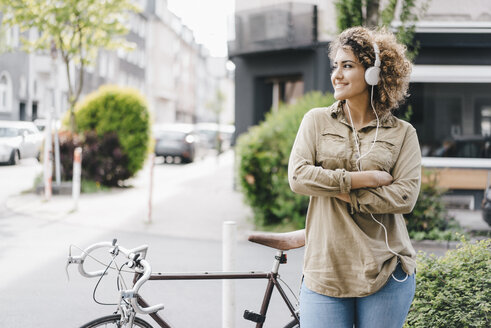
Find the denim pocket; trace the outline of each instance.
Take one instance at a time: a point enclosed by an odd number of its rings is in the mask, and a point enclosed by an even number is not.
[[[407,280],[409,276],[402,268],[402,267],[401,263],[398,263],[396,267],[391,276],[391,278],[398,282],[403,282]]]

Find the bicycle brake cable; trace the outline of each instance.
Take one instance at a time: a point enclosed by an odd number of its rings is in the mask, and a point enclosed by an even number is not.
[[[292,294],[295,299],[297,303],[297,305],[299,301],[297,297],[293,291],[287,283],[278,275],[278,280],[282,282],[289,290],[291,294]]]
[[[96,298],[96,292],[100,283],[102,280],[102,279],[107,272],[110,267],[111,269],[111,265],[114,263],[117,269],[117,263],[116,265],[115,259],[117,255],[114,255],[109,263],[106,267],[104,271],[98,280],[95,287],[94,288],[93,295],[93,299],[97,304],[102,305],[119,305],[116,303],[105,303],[99,302]]]
[[[122,271],[123,267],[127,265],[127,263],[125,263],[119,268],[118,272],[117,283],[117,287],[118,291],[124,290],[128,288],[127,287],[124,279],[122,275],[121,276],[121,272],[125,272],[127,271]],[[126,304],[130,304],[126,299],[122,299]]]

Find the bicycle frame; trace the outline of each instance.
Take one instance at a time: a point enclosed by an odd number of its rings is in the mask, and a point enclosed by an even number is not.
[[[229,280],[252,279],[267,279],[268,281],[259,315],[252,314],[256,319],[249,320],[256,322],[256,328],[262,328],[267,313],[273,290],[276,287],[280,295],[291,313],[293,318],[299,323],[299,318],[292,304],[278,281],[278,273],[279,265],[286,262],[286,256],[283,251],[277,251],[273,268],[270,272],[203,272],[181,273],[152,273],[148,280]],[[173,328],[157,313],[148,313],[158,325],[163,328]],[[139,295],[137,295],[137,301],[140,306],[145,307],[149,306],[147,302]],[[135,283],[142,275],[136,272],[134,279]],[[244,317],[248,314],[246,310]]]

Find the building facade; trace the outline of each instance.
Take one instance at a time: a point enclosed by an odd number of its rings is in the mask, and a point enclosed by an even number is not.
[[[9,120],[34,120],[39,117],[45,117],[47,112],[66,103],[66,96],[63,100],[61,96],[66,95],[66,88],[62,88],[63,67],[59,58],[55,58],[48,52],[27,53],[21,50],[20,38],[21,34],[18,27],[1,27],[3,41],[0,57],[0,119]],[[31,30],[21,35],[31,40],[37,36],[36,31]]]
[[[234,81],[229,75],[217,73],[214,66],[209,64],[212,59],[204,47],[196,43],[193,32],[180,21],[182,20],[167,9],[167,0],[134,0],[143,11],[131,15],[128,22],[129,32],[125,38],[136,46],[133,51],[118,50],[114,51],[100,50],[93,66],[86,68],[81,98],[105,84],[114,84],[136,88],[146,97],[153,121],[162,123],[183,122],[193,123],[213,119],[206,105],[211,100],[221,80]],[[8,29],[0,29],[0,115],[0,119],[17,120],[33,120],[51,115],[60,118],[68,108],[67,100],[66,73],[60,57],[53,58],[49,52],[24,53],[21,49],[18,26]],[[36,38],[36,31],[28,31],[30,39]],[[233,106],[228,106],[227,110],[233,118]],[[77,67],[70,67],[74,72]],[[227,62],[223,58],[223,66]]]
[[[415,42],[419,42],[419,53],[415,59],[410,87],[410,98],[398,112],[402,113],[410,107],[412,111],[411,122],[418,132],[425,165],[440,168],[451,166],[455,161],[444,160],[448,157],[460,157],[466,159],[456,169],[472,169],[464,174],[450,174],[442,178],[444,187],[456,190],[465,190],[476,195],[476,208],[486,184],[487,172],[491,167],[491,2],[484,0],[457,1],[432,0],[422,20],[416,23]],[[259,123],[267,111],[274,110],[278,101],[291,102],[300,94],[315,90],[333,92],[330,80],[330,64],[327,52],[329,42],[337,35],[334,1],[236,0],[235,27],[235,38],[229,41],[229,56],[236,66],[236,93],[235,97],[237,130],[238,134],[245,132],[249,126]],[[460,182],[457,177],[464,177]]]

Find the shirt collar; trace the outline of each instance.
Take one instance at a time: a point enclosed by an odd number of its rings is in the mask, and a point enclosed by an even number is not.
[[[344,123],[349,124],[344,115],[343,106],[343,101],[338,101],[331,105],[329,109],[331,117],[336,118]],[[396,117],[389,111],[379,118],[381,127],[394,127],[397,121]],[[371,126],[376,127],[376,120],[372,120],[367,126]]]

